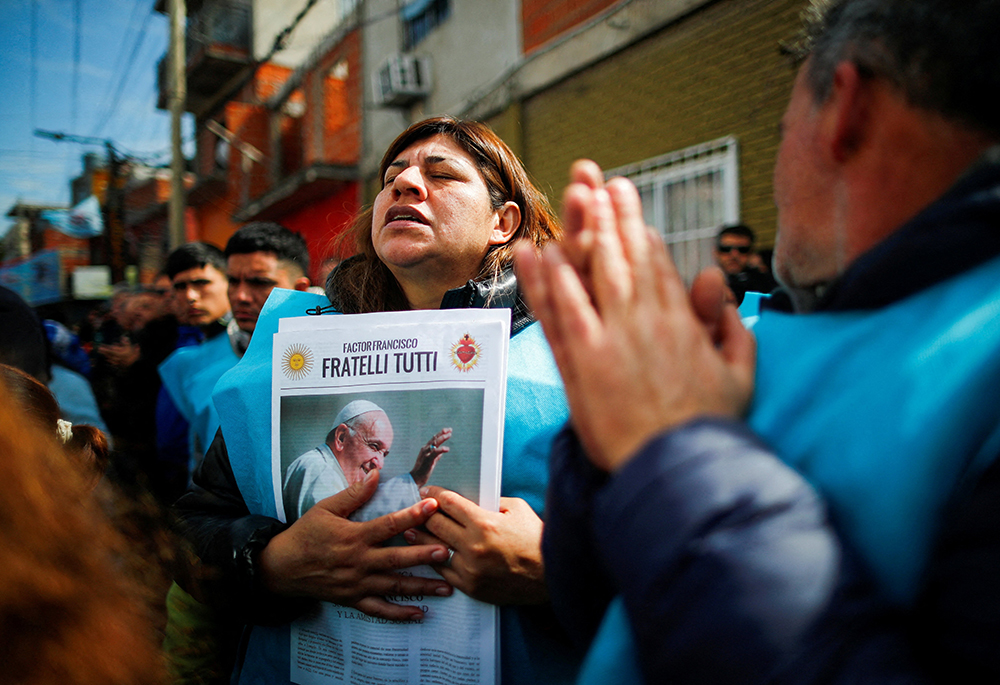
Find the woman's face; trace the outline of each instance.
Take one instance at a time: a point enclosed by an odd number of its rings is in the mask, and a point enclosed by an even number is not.
[[[508,241],[520,220],[520,214],[516,204],[509,202],[498,211],[492,209],[488,189],[471,156],[448,136],[438,135],[415,143],[404,150],[390,163],[383,180],[383,188],[374,202],[372,237],[375,251],[407,291],[407,284],[428,279],[456,288],[477,275],[489,246]]]

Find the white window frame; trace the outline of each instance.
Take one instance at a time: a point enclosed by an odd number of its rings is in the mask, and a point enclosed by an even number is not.
[[[688,284],[700,270],[714,262],[712,251],[715,236],[722,225],[740,223],[738,143],[734,136],[728,136],[608,171],[605,177],[622,176],[631,180],[645,197],[652,197],[652,207],[644,206],[645,219],[659,232],[669,247],[683,279]],[[710,220],[698,220],[696,203],[688,204],[685,226],[670,226],[665,189],[670,185],[696,183],[698,178],[717,171],[713,189],[721,195],[721,213]]]

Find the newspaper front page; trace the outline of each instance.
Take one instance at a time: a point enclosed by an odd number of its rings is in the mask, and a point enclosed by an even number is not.
[[[365,521],[416,503],[420,493],[412,475],[419,451],[432,440],[449,448],[438,460],[425,484],[446,487],[490,510],[498,510],[507,357],[510,321],[508,310],[449,310],[284,318],[274,338],[272,423],[274,496],[279,518],[291,523],[317,501],[338,492],[376,465],[381,469],[378,494],[350,518]],[[498,681],[498,609],[456,592],[450,597],[388,597],[389,601],[422,607],[426,618],[420,623],[396,622],[373,618],[355,609],[323,602],[291,625],[291,681],[300,685],[420,683],[458,685],[492,685]],[[380,409],[391,426],[348,438],[335,430],[344,417]],[[431,578],[437,575],[430,566],[419,566],[402,572]],[[400,539],[386,544],[407,544]]]

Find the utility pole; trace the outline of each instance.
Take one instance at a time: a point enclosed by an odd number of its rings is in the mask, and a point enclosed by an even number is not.
[[[110,262],[112,283],[117,283],[125,279],[124,224],[123,218],[124,206],[123,190],[119,187],[119,172],[121,163],[112,144],[109,140],[106,144],[108,159],[109,177],[107,195],[107,212],[106,223],[110,249]]]
[[[171,119],[171,191],[168,205],[169,247],[171,251],[186,242],[184,214],[185,203],[184,192],[185,161],[182,150],[181,122],[185,107],[186,95],[186,57],[185,42],[186,0],[169,0],[170,30],[170,52],[169,69],[170,73],[169,108]]]
[[[115,284],[124,279],[125,267],[124,238],[124,224],[123,220],[124,202],[119,174],[124,159],[119,156],[111,140],[36,129],[34,135],[57,141],[71,142],[88,145],[104,145],[107,151],[108,181],[104,204],[106,232],[104,237],[112,279]]]

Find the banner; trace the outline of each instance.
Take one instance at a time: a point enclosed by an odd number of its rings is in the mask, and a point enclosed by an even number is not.
[[[45,210],[40,213],[40,218],[48,223],[58,231],[75,238],[90,238],[103,234],[104,226],[100,206],[96,196],[91,195],[71,209],[65,210]]]
[[[0,284],[19,294],[29,305],[34,306],[60,301],[61,297],[60,279],[61,269],[60,256],[58,250],[49,250],[36,253],[30,258],[12,265],[0,267]]]

